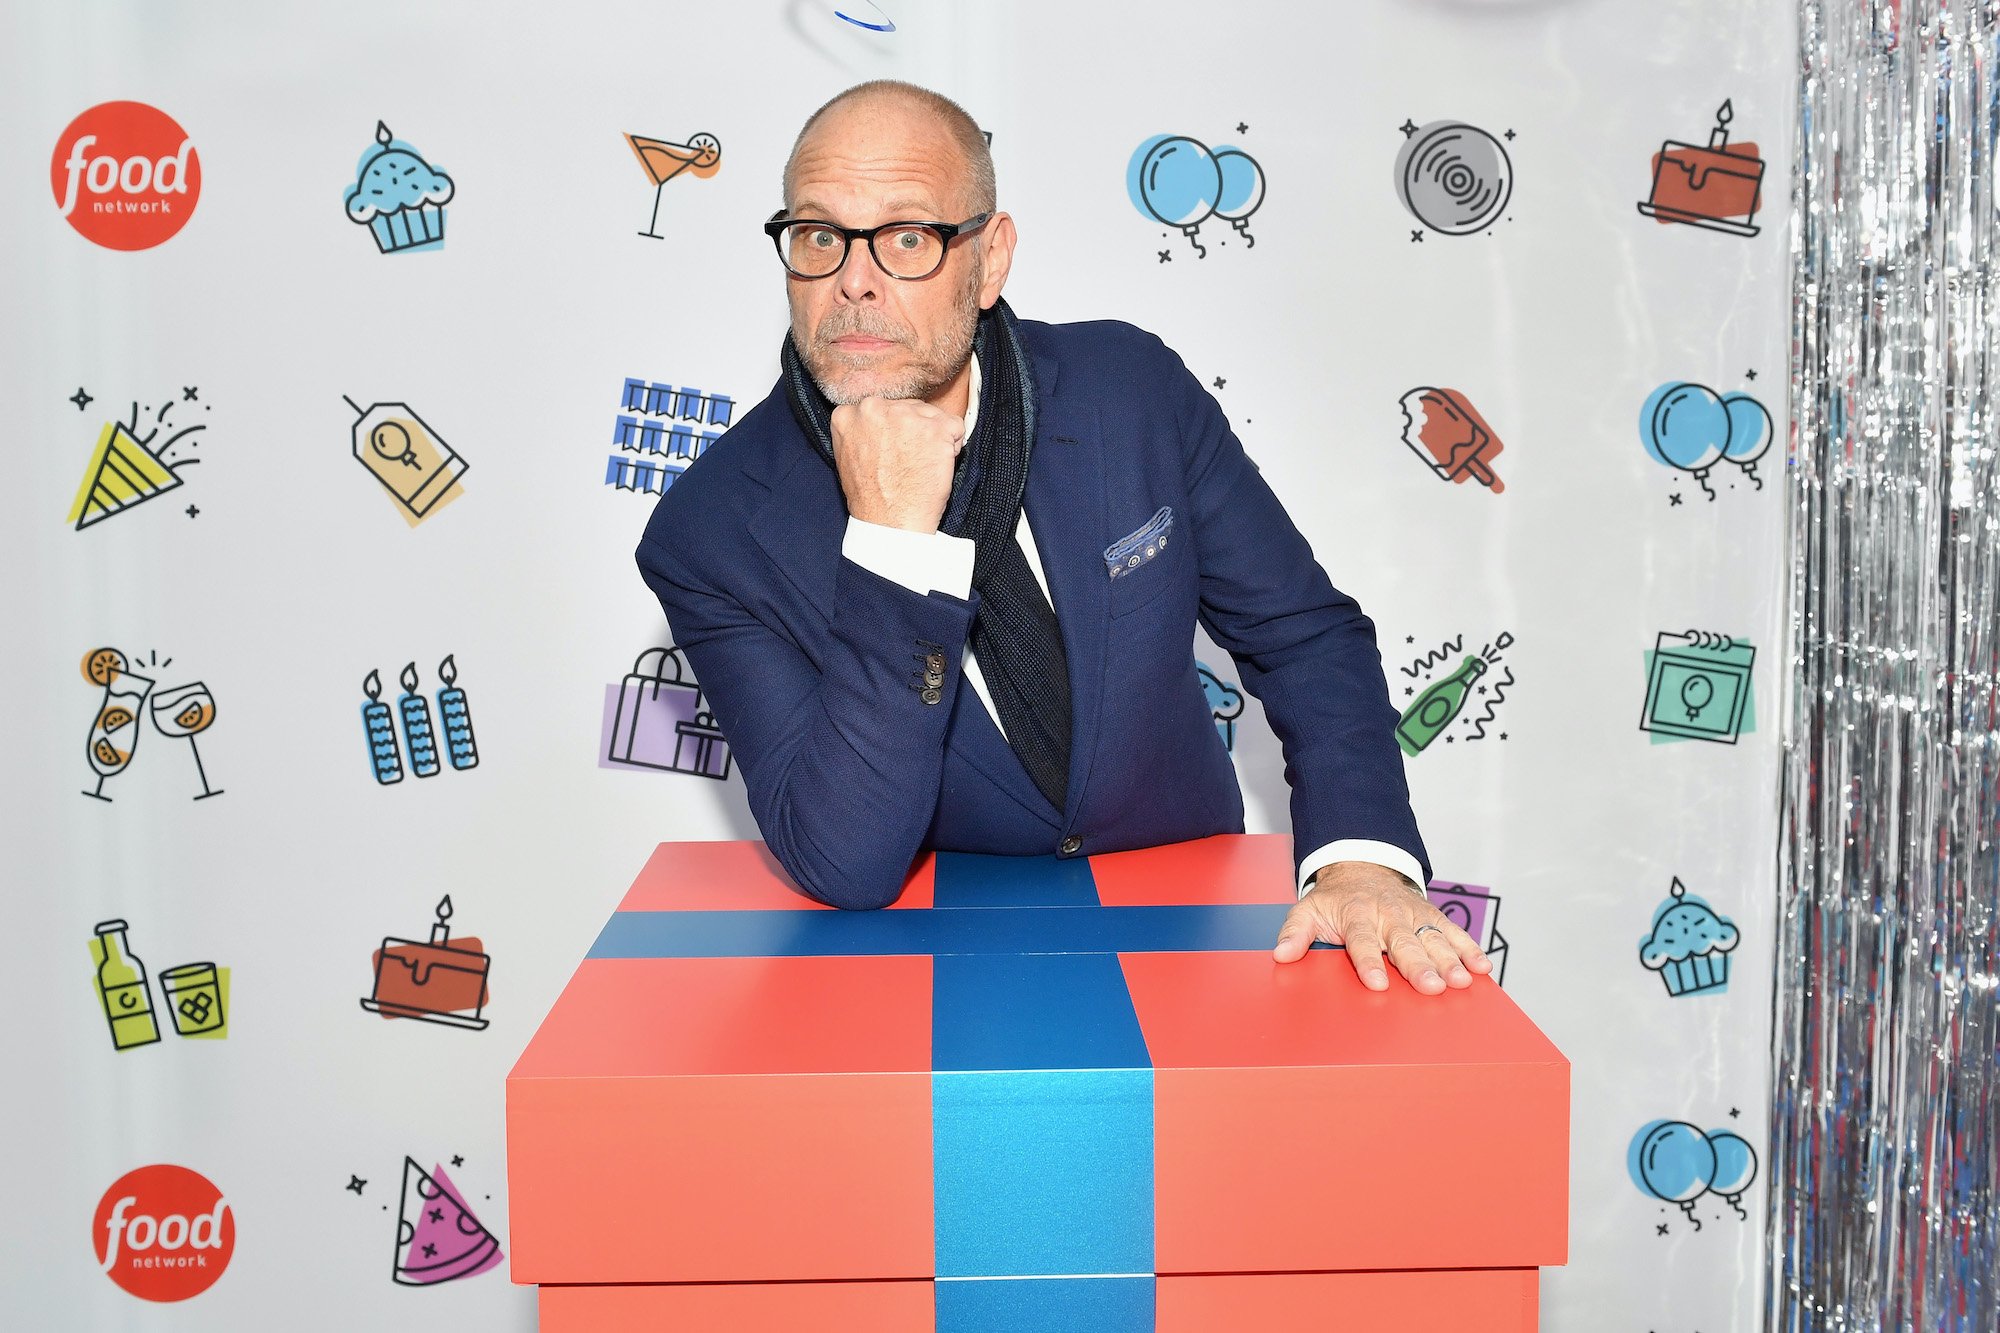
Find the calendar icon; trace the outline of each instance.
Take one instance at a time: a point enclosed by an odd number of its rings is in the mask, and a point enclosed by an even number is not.
[[[1692,630],[1684,634],[1660,633],[1650,657],[1646,696],[1639,728],[1658,737],[1701,740],[1734,745],[1745,726],[1750,701],[1754,646],[1724,635]]]

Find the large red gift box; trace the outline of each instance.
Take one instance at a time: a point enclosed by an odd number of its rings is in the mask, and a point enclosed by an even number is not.
[[[1309,1318],[1311,1326],[1526,1330],[1535,1327],[1538,1268],[1566,1261],[1569,1064],[1489,977],[1441,997],[1365,990],[1341,950],[1320,945],[1294,964],[1270,954],[1294,894],[1287,836],[1228,835],[1141,851],[1062,859],[940,854],[920,862],[896,905],[876,912],[838,912],[803,897],[757,842],[666,843],[657,849],[507,1079],[513,1280],[540,1284],[542,1328],[793,1330],[1202,1330]]]

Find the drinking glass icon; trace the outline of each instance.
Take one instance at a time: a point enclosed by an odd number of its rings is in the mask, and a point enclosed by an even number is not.
[[[87,747],[88,762],[97,775],[96,789],[83,791],[83,795],[110,802],[111,798],[101,793],[105,780],[122,772],[128,766],[136,748],[139,716],[155,681],[129,672],[126,658],[115,649],[96,649],[84,660],[85,677],[103,688],[103,696],[91,727]]]
[[[208,687],[203,682],[195,682],[158,693],[152,699],[151,714],[154,727],[167,737],[184,737],[189,740],[203,787],[202,793],[191,799],[198,800],[223,793],[209,787],[194,737],[209,727],[215,719],[216,707]]]
[[[654,239],[664,239],[656,230],[661,197],[665,184],[689,169],[698,177],[712,177],[719,167],[720,153],[719,141],[712,134],[700,133],[693,135],[685,144],[626,133],[626,138],[648,180],[655,185],[655,199],[648,229],[637,234]]]

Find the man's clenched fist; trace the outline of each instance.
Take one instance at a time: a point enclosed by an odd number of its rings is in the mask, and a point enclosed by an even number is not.
[[[950,494],[955,460],[963,441],[964,421],[921,400],[871,397],[835,407],[831,417],[832,440],[839,481],[851,515],[863,521],[928,533],[936,531]]]

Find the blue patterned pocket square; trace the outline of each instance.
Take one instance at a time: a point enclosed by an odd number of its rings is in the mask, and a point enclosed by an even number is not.
[[[1109,576],[1116,579],[1134,570],[1166,548],[1172,524],[1171,507],[1162,507],[1141,527],[1107,547],[1103,553]]]

